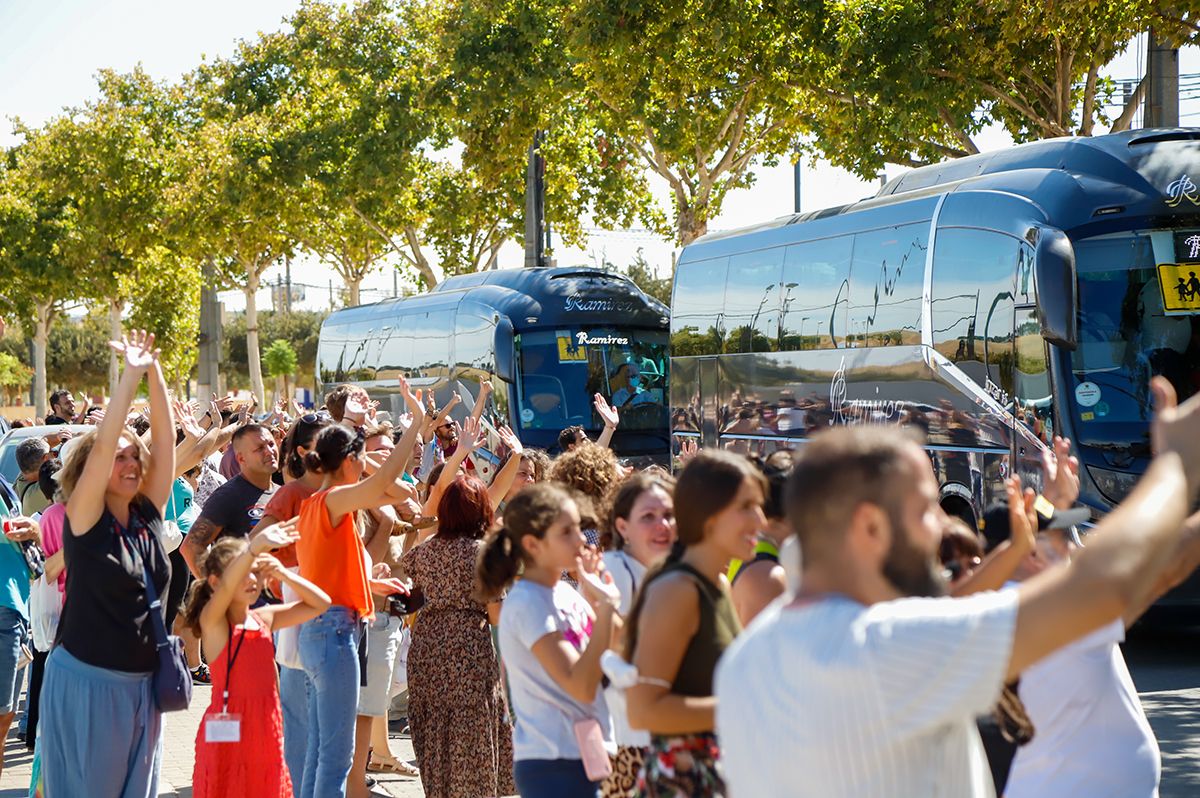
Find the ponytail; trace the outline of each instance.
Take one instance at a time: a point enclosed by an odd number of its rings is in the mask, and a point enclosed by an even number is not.
[[[484,546],[480,551],[476,568],[476,596],[481,602],[486,603],[494,601],[515,581],[520,569],[522,557],[518,544],[514,543],[512,534],[507,527],[498,530],[487,538]]]
[[[527,555],[520,544],[526,534],[541,539],[559,517],[566,503],[572,501],[570,493],[560,486],[548,483],[537,483],[524,488],[507,503],[504,512],[504,527],[488,536],[476,563],[476,598],[484,602],[495,601],[515,580]]]
[[[243,538],[223,538],[213,545],[207,553],[200,567],[201,576],[191,584],[186,597],[182,618],[184,625],[198,635],[201,634],[200,617],[205,607],[211,599],[214,591],[207,578],[214,575],[220,578],[230,564],[239,556],[248,550],[248,542]]]
[[[361,454],[365,447],[365,436],[361,430],[355,432],[340,423],[324,427],[317,436],[312,450],[305,454],[304,461],[305,468],[309,471],[326,474],[336,473],[347,457],[353,454]]]

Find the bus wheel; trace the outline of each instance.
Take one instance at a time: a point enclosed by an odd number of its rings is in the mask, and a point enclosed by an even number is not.
[[[973,530],[978,531],[977,521],[975,513],[968,502],[964,499],[960,497],[951,495],[944,498],[941,503],[942,508],[947,515],[961,519]]]

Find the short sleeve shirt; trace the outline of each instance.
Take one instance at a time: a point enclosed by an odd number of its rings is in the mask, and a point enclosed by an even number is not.
[[[42,532],[42,547],[47,559],[63,549],[63,528],[65,517],[65,505],[57,502],[46,509],[39,520]],[[60,593],[65,592],[66,576],[65,567],[57,579]]]
[[[974,718],[991,710],[999,696],[1011,653],[1017,610],[1017,592],[1011,590],[962,598],[904,599],[864,606],[845,597],[831,596],[799,606],[776,607],[763,614],[725,654],[717,670],[717,724],[729,792],[759,798],[818,796],[946,796],[984,798],[994,791]]]
[[[574,734],[574,722],[589,718],[597,718],[603,727],[608,728],[608,714],[601,692],[590,704],[583,704],[573,698],[547,673],[530,649],[547,634],[558,633],[579,652],[586,648],[592,631],[592,620],[586,602],[580,594],[564,582],[559,582],[552,588],[522,579],[511,589],[502,605],[499,629],[499,646],[508,677],[516,720],[514,730],[514,761],[580,759],[580,753]]]
[[[272,481],[265,490],[256,486],[239,474],[214,491],[204,505],[199,519],[208,519],[221,528],[220,537],[248,537],[251,530],[264,515],[269,501],[278,488]]]
[[[277,489],[267,503],[264,515],[270,516],[283,521],[291,520],[299,515],[303,501],[316,491],[301,480],[294,480]],[[276,558],[287,567],[294,567],[298,565],[298,561],[295,544],[291,544],[275,552]]]

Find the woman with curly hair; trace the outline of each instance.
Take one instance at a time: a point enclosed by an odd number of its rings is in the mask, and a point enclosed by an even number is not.
[[[579,504],[585,534],[589,545],[598,546],[600,542],[599,527],[605,515],[608,498],[624,478],[624,472],[611,449],[590,443],[584,443],[557,458],[550,467],[549,481],[557,482],[583,494],[587,501]]]

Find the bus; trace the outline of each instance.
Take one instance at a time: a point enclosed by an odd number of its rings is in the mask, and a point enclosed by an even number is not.
[[[397,378],[404,375],[415,390],[433,391],[440,406],[457,391],[463,400],[452,416],[460,420],[470,413],[483,380],[491,380],[494,387],[488,419],[510,426],[524,445],[556,451],[559,431],[578,424],[594,439],[604,428],[592,404],[597,392],[620,410],[620,424],[611,443],[616,454],[635,462],[665,462],[669,454],[668,411],[669,310],[623,276],[595,268],[556,267],[486,271],[447,278],[430,293],[344,309],[331,314],[322,325],[317,358],[318,391],[343,383],[361,386],[393,417],[406,413]]]
[[[672,433],[707,446],[762,453],[794,446],[821,429],[850,424],[911,424],[923,430],[941,486],[943,508],[974,525],[990,502],[1003,500],[1003,479],[1014,471],[1040,486],[1040,455],[1055,434],[1070,437],[1081,464],[1082,499],[1097,519],[1125,497],[1150,462],[1151,376],[1167,376],[1183,399],[1200,390],[1200,129],[1150,129],[1100,136],[1047,140],[915,169],[889,181],[874,197],[848,205],[783,217],[748,229],[707,235],[683,249],[676,269],[671,330]],[[1166,603],[1200,604],[1195,580],[1169,596]]]

